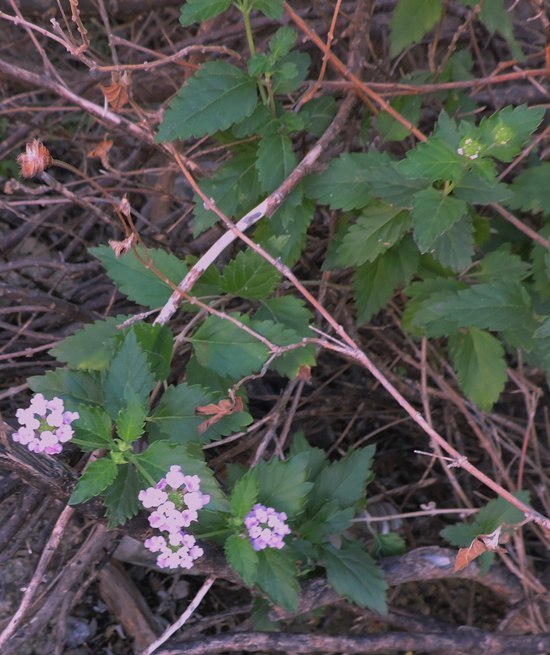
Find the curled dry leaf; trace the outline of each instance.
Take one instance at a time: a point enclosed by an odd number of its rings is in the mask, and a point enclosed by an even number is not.
[[[130,251],[134,244],[135,239],[135,235],[133,233],[125,239],[120,241],[112,240],[108,241],[109,245],[114,252],[116,257],[117,258],[126,253]]]
[[[308,365],[301,365],[298,370],[296,377],[297,380],[304,381],[309,384],[311,381],[311,367]]]
[[[492,533],[486,534],[481,534],[474,538],[474,539],[468,547],[459,549],[455,560],[454,573],[465,568],[473,561],[485,552],[494,552],[501,551],[499,544],[508,542],[509,537],[508,533],[501,534],[501,526],[498,526]]]
[[[124,194],[124,195],[120,202],[118,206],[119,211],[127,218],[129,219],[131,216],[131,207],[126,194]]]
[[[111,76],[111,85],[100,85],[107,101],[114,111],[118,111],[126,105],[129,99],[128,89],[129,85],[129,75],[125,72],[121,74],[115,71]]]
[[[30,178],[35,176],[42,172],[47,168],[52,165],[53,161],[51,154],[40,140],[34,139],[32,142],[27,144],[25,153],[21,153],[16,159],[20,167],[21,176],[25,178]]]
[[[87,153],[87,156],[91,158],[99,158],[103,166],[109,170],[110,166],[108,159],[108,154],[113,145],[113,140],[104,140],[97,145]]]
[[[229,414],[236,413],[243,411],[243,403],[241,397],[237,397],[233,399],[229,398],[220,400],[217,404],[212,403],[204,406],[197,406],[195,410],[197,414],[210,416],[211,417],[199,424],[198,429],[199,433],[203,433],[210,427]]]

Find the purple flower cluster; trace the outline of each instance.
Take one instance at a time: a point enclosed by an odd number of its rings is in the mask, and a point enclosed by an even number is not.
[[[80,418],[79,412],[65,411],[63,400],[57,397],[48,401],[40,392],[33,396],[29,407],[25,409],[17,409],[16,416],[21,427],[13,435],[13,440],[24,445],[32,452],[43,453],[50,455],[57,454],[62,451],[62,444],[70,440],[74,433],[71,423]]]
[[[203,549],[196,544],[195,537],[182,530],[198,519],[198,511],[210,502],[210,496],[201,492],[199,476],[184,475],[180,466],[173,465],[165,476],[155,486],[140,491],[138,498],[146,509],[155,509],[149,516],[149,525],[165,534],[151,537],[145,540],[144,546],[157,554],[157,565],[162,568],[192,568],[194,560],[203,555]]]
[[[277,512],[274,508],[259,504],[255,504],[253,508],[245,517],[244,524],[248,531],[254,550],[258,551],[268,548],[282,549],[284,545],[283,537],[292,532],[286,522],[288,516],[283,512]]]

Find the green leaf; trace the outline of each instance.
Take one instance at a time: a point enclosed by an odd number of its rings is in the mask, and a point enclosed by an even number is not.
[[[261,12],[269,18],[278,19],[282,17],[283,12],[284,0],[252,0],[252,4],[253,8]]]
[[[531,212],[535,214],[542,213],[544,217],[550,216],[550,185],[548,181],[550,180],[550,162],[542,162],[539,166],[528,168],[515,178],[510,188],[513,195],[506,204],[512,209],[520,209],[525,212]]]
[[[224,549],[227,560],[229,564],[239,575],[247,586],[251,587],[256,581],[258,565],[258,553],[253,549],[250,539],[242,537],[236,534],[232,534],[225,542]]]
[[[36,393],[40,392],[47,398],[60,397],[64,400],[66,408],[71,411],[79,411],[79,405],[95,406],[104,406],[104,394],[99,375],[97,372],[72,371],[65,369],[57,369],[48,372],[42,376],[33,376],[27,379],[30,389]]]
[[[402,554],[406,551],[406,544],[404,539],[398,534],[394,532],[387,533],[374,533],[373,537],[374,539],[374,545],[373,552],[376,557],[389,557]]]
[[[530,108],[525,105],[521,105],[515,108],[508,106],[489,117],[482,120],[479,127],[480,138],[486,145],[486,153],[504,162],[510,162],[521,150],[526,141],[537,128],[544,116],[545,107]]]
[[[274,36],[270,39],[269,46],[269,50],[274,61],[275,60],[288,54],[296,42],[297,36],[296,31],[289,26],[283,26],[278,29]]]
[[[199,386],[191,386],[184,383],[175,387],[169,386],[151,415],[147,419],[151,435],[156,439],[168,438],[174,443],[185,444],[191,441],[207,442],[222,436],[226,436],[241,429],[252,422],[252,417],[246,412],[233,413],[224,417],[209,428],[203,433],[199,433],[198,426],[208,417],[197,415],[195,408],[217,402],[220,398],[219,394],[212,393]]]
[[[411,177],[402,172],[399,163],[390,162],[370,169],[365,176],[365,180],[370,185],[372,193],[386,202],[393,205],[404,208],[411,208],[413,203],[414,197],[417,192],[429,186],[429,181],[425,178],[417,178]]]
[[[370,173],[380,165],[386,164],[390,161],[387,154],[371,151],[367,153],[345,153],[333,160],[322,174],[308,177],[305,184],[306,192],[309,196],[317,200],[322,204],[326,204],[335,209],[349,210],[365,206],[371,201],[372,195],[368,181]]]
[[[274,267],[256,253],[250,250],[239,252],[234,259],[225,266],[220,282],[220,286],[222,290],[233,295],[249,299],[261,299],[270,295],[279,282],[281,275]]]
[[[229,8],[231,4],[231,0],[187,0],[181,9],[180,22],[183,26],[188,26],[196,22],[203,22],[218,15]]]
[[[291,379],[295,378],[301,366],[315,366],[315,349],[313,344],[308,344],[292,349],[276,358],[271,364],[271,368]],[[249,325],[260,334],[267,338],[274,344],[280,346],[286,346],[292,344],[300,344],[302,341],[302,337],[292,330],[283,328],[278,324],[268,321],[258,321],[254,320]]]
[[[337,110],[337,105],[333,96],[323,96],[313,99],[303,106],[299,114],[304,117],[305,126],[308,132],[317,138],[321,136],[331,123]]]
[[[103,448],[111,449],[113,445],[112,432],[112,420],[102,407],[88,407],[84,405],[80,405],[78,409],[80,417],[74,424],[75,431],[75,435],[72,440],[75,443],[84,451],[92,451],[96,449]]]
[[[385,253],[401,239],[409,227],[410,221],[408,212],[387,204],[379,202],[375,202],[363,210],[356,223],[350,226],[347,232],[340,242],[335,244],[333,255],[330,249],[325,267],[331,265],[348,267],[355,266],[374,261],[378,257]]]
[[[232,323],[214,316],[209,316],[192,337],[193,349],[195,356],[200,364],[215,371],[218,375],[227,376],[238,379],[260,369],[268,357],[268,348],[254,337]],[[237,314],[231,315],[244,323],[248,323],[247,318]]]
[[[479,267],[476,271],[471,273],[472,276],[483,282],[513,281],[518,282],[530,275],[531,271],[531,267],[529,263],[522,260],[521,257],[511,252],[511,245],[506,243],[495,250],[487,254],[479,263]]]
[[[397,287],[409,284],[413,275],[417,270],[419,259],[418,250],[410,238],[405,238],[402,242],[391,248],[371,263],[366,263],[358,267],[354,273],[353,283],[355,302],[357,309],[357,324],[361,325],[367,322],[381,309],[387,304]]]
[[[435,294],[422,303],[422,308],[415,314],[414,323],[425,327],[428,336],[446,336],[450,333],[449,324],[453,324],[457,327],[475,327],[498,331],[512,330],[521,328],[531,315],[530,306],[531,302],[525,289],[519,283],[503,282],[495,282],[488,284],[480,284],[453,293]]]
[[[271,79],[272,83],[273,92],[277,94],[286,94],[291,93],[300,87],[307,75],[310,62],[310,58],[306,53],[294,51],[278,60],[274,66]]]
[[[153,309],[160,307],[166,302],[172,293],[172,288],[161,279],[153,269],[157,270],[176,286],[187,273],[187,266],[176,257],[160,249],[149,249],[145,251],[140,245],[136,249],[139,257],[132,251],[117,258],[111,248],[107,246],[100,246],[90,249],[91,254],[97,257],[106,269],[108,275],[116,284],[122,293],[135,302]],[[149,258],[151,259],[152,267],[148,266]]]
[[[387,584],[384,579],[383,573],[370,555],[354,542],[345,542],[339,550],[328,544],[323,547],[322,562],[326,568],[328,581],[337,592],[360,607],[366,607],[381,614],[387,614],[386,596]]]
[[[261,306],[254,315],[254,320],[260,321],[264,321],[268,320],[294,331],[298,335],[303,337],[311,336],[312,332],[308,326],[313,322],[313,316],[302,300],[294,296],[288,295],[264,299],[261,302]]]
[[[475,537],[480,534],[489,534],[502,525],[513,525],[521,522],[524,518],[523,512],[502,498],[498,498],[490,501],[479,511],[472,523],[467,523],[463,522],[447,527],[440,531],[440,535],[453,545],[459,547],[468,546]],[[513,495],[524,503],[529,503],[529,492],[525,491],[516,491]]]
[[[458,183],[463,176],[470,160],[462,157],[440,137],[432,135],[427,142],[419,143],[414,150],[409,150],[404,161],[400,162],[399,169],[405,176],[413,178],[426,178],[431,182],[438,180],[448,180]]]
[[[106,490],[104,496],[104,500],[109,530],[117,526],[123,524],[138,513],[139,509],[138,495],[140,488],[135,468],[129,464],[125,464],[117,467],[117,475],[113,482]]]
[[[468,171],[458,184],[453,191],[453,196],[472,204],[488,204],[494,202],[504,202],[510,199],[512,194],[508,189],[505,184],[493,181],[490,182],[483,177],[477,175],[472,171]]]
[[[291,557],[285,553],[285,549],[279,550],[267,548],[258,553],[258,566],[256,580],[258,586],[269,598],[274,604],[290,611],[295,611],[298,606],[299,583],[296,577],[295,565]]]
[[[95,461],[91,462],[77,484],[69,500],[69,504],[74,505],[83,503],[95,496],[100,494],[111,485],[117,475],[117,467],[110,457],[104,457]]]
[[[400,123],[388,113],[384,111],[377,116],[377,124],[378,130],[383,141],[401,141],[410,135],[410,130]],[[389,104],[402,116],[414,125],[417,125],[420,115],[421,101],[421,95],[400,96]]]
[[[148,412],[148,408],[147,404],[143,402],[129,389],[126,394],[127,405],[120,410],[116,419],[117,433],[118,437],[127,443],[131,443],[139,438],[143,432],[145,419]]]
[[[242,522],[246,516],[252,509],[253,505],[257,502],[259,490],[259,484],[251,470],[246,474],[237,481],[233,489],[229,500],[232,512],[235,518]]]
[[[424,253],[432,249],[435,242],[440,236],[446,232],[466,214],[467,206],[464,201],[445,194],[433,188],[420,191],[415,195],[411,214],[413,225],[414,238],[419,248],[420,252]]]
[[[485,411],[489,411],[497,400],[504,388],[507,379],[505,355],[504,350],[499,340],[487,332],[471,327],[464,333],[449,336],[449,352],[452,363],[456,371],[459,385],[468,398]]]
[[[261,138],[258,148],[258,157],[256,163],[256,167],[258,171],[258,175],[263,191],[270,193],[275,190],[296,166],[296,157],[293,151],[291,139],[285,134],[279,133]]]
[[[59,361],[66,363],[73,369],[96,370],[102,370],[106,369],[116,348],[117,341],[121,334],[117,326],[124,322],[130,316],[126,315],[99,320],[85,326],[73,334],[67,337],[54,346],[49,352],[53,356]]]
[[[105,390],[105,407],[112,418],[116,418],[119,412],[127,403],[127,399],[137,397],[144,405],[155,384],[148,362],[147,357],[138,345],[135,333],[131,330],[126,336],[121,346],[111,361],[109,368],[106,373],[104,386]]]
[[[524,57],[523,53],[513,34],[513,26],[512,21],[504,4],[504,0],[485,0],[481,7],[479,17],[491,34],[498,30],[507,42],[514,58],[523,61]]]
[[[218,168],[211,179],[206,179],[201,182],[201,187],[204,193],[215,201],[217,208],[229,217],[235,217],[239,214],[244,214],[255,205],[261,194],[261,189],[256,168],[257,148],[247,146],[234,149],[231,159]],[[202,200],[195,196],[194,224],[194,237],[198,235],[215,224],[218,218],[214,212],[205,208]]]
[[[149,366],[157,381],[164,381],[168,376],[171,369],[171,362],[174,340],[171,332],[168,327],[161,325],[152,325],[144,322],[134,323],[131,329],[134,331],[139,347],[146,355]]]
[[[395,57],[410,45],[421,40],[435,25],[441,16],[442,6],[441,0],[400,0],[395,8],[390,25],[391,30],[390,41],[390,57]]]
[[[437,238],[433,243],[430,252],[435,259],[444,266],[449,268],[456,272],[462,272],[471,264],[474,253],[474,227],[471,219],[467,214],[448,230]]]
[[[374,445],[350,451],[341,460],[331,463],[325,467],[315,481],[315,485],[312,494],[312,505],[316,510],[326,502],[333,501],[342,509],[352,507],[359,501],[365,497],[365,489],[372,476],[372,462],[375,450]]]
[[[322,544],[331,535],[340,535],[349,528],[352,522],[355,512],[354,508],[350,508],[340,509],[337,502],[330,501],[325,503],[306,521],[300,524],[300,537],[314,544]]]
[[[307,495],[312,488],[312,483],[307,481],[307,472],[306,467],[308,459],[306,454],[299,454],[285,461],[273,459],[268,462],[263,460],[251,471],[259,484],[259,501],[280,511],[285,512],[291,519],[301,512],[306,500]]]
[[[223,61],[212,61],[204,64],[186,83],[172,100],[165,114],[156,138],[157,141],[170,141],[180,138],[199,137],[229,128],[232,125],[239,122],[252,113],[257,103],[257,90],[256,81],[241,70]]]

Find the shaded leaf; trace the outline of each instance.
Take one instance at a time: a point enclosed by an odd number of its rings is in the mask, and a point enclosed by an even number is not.
[[[69,504],[74,505],[82,503],[102,493],[114,480],[117,474],[117,466],[110,457],[104,457],[95,461],[91,462],[77,484],[69,500]]]
[[[467,213],[467,206],[464,201],[445,194],[433,188],[420,191],[415,195],[411,214],[413,225],[414,238],[422,254],[432,249],[436,240],[462,218]]]
[[[220,282],[221,289],[226,292],[246,299],[261,299],[270,295],[279,282],[281,275],[274,267],[256,253],[250,250],[239,252],[234,259],[225,266]]]

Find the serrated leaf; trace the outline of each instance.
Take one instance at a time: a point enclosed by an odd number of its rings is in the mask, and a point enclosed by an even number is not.
[[[357,544],[353,542],[345,542],[339,550],[328,544],[323,547],[322,562],[326,568],[328,581],[337,592],[360,607],[366,607],[381,614],[387,614],[386,596],[387,584],[384,579],[383,573],[371,556]]]
[[[386,202],[393,205],[404,208],[411,208],[413,203],[414,197],[417,192],[428,187],[430,184],[428,178],[417,178],[411,177],[402,172],[399,163],[392,162],[371,168],[365,175],[365,180],[370,185],[373,195],[380,198]]]
[[[410,225],[409,212],[384,203],[375,202],[363,210],[356,223],[350,226],[340,243],[336,244],[334,248],[329,250],[325,267],[330,265],[341,266],[358,266],[367,262],[371,262],[381,255],[385,253],[401,239]]]
[[[326,204],[335,209],[349,210],[362,207],[368,204],[372,197],[371,191],[368,181],[370,172],[377,167],[390,162],[388,154],[371,151],[367,153],[345,153],[336,159],[332,160],[326,170],[320,175],[307,177],[305,185],[306,193],[311,197],[317,200],[322,204]]]
[[[190,78],[173,99],[165,113],[156,138],[157,141],[170,141],[180,138],[199,137],[226,129],[239,122],[252,113],[257,103],[257,92],[256,81],[240,69],[224,61],[212,61],[206,63]]]
[[[296,611],[298,604],[299,585],[296,575],[295,566],[291,557],[284,550],[276,550],[269,547],[259,552],[256,582],[259,587],[269,598],[276,605],[290,611]]]
[[[129,316],[123,315],[100,320],[85,326],[73,334],[67,337],[54,346],[49,352],[53,356],[59,361],[66,363],[73,369],[94,370],[105,370],[116,348],[116,343],[121,334],[117,326],[124,322]]]
[[[481,10],[479,16],[480,19],[491,33],[498,31],[507,41],[514,58],[523,61],[524,55],[520,47],[513,34],[513,24],[503,0],[485,0],[481,6]]]
[[[390,25],[391,30],[390,39],[390,57],[395,57],[410,45],[421,40],[425,34],[433,28],[441,16],[442,6],[441,0],[400,0],[394,10]]]
[[[78,445],[85,451],[92,451],[96,449],[103,448],[111,449],[113,444],[112,435],[112,420],[102,407],[88,407],[84,405],[80,405],[78,410],[81,418],[74,424],[75,434],[72,441]]]
[[[383,141],[400,141],[406,138],[411,134],[410,130],[400,123],[392,116],[386,112],[381,112],[377,117],[377,124],[378,130]],[[400,96],[389,104],[403,117],[416,126],[420,116],[421,101],[421,95]]]
[[[545,111],[544,107],[530,108],[524,104],[514,108],[510,106],[506,107],[493,115],[482,120],[479,127],[480,138],[486,145],[486,153],[504,162],[510,162],[521,150],[526,141],[537,128],[544,116]]]
[[[505,282],[495,282],[490,284],[480,284],[449,294],[435,294],[422,303],[422,309],[415,314],[414,323],[424,326],[429,336],[447,336],[449,323],[461,327],[473,327],[498,331],[512,330],[521,328],[531,314],[530,309],[530,300],[525,290],[517,283]]]
[[[291,93],[300,87],[307,75],[310,63],[310,59],[308,53],[294,51],[279,59],[274,66],[271,79],[272,83],[273,92],[277,94],[286,94]]]
[[[47,398],[60,397],[64,400],[66,408],[71,411],[78,411],[80,405],[95,406],[104,406],[104,392],[98,372],[71,371],[67,369],[57,369],[49,371],[42,376],[33,376],[27,379],[30,389],[36,393],[40,392]]]
[[[117,475],[113,482],[106,490],[104,496],[104,500],[109,530],[117,526],[123,524],[138,513],[140,506],[138,500],[138,495],[140,488],[135,468],[128,464],[117,466]]]
[[[467,214],[433,242],[430,251],[431,255],[440,263],[444,266],[451,269],[456,272],[462,272],[471,264],[474,253],[474,229],[472,221]]]
[[[507,205],[512,209],[520,209],[526,212],[541,213],[546,217],[550,215],[550,162],[543,162],[535,167],[529,167],[516,177],[510,187],[513,196],[507,201]]]
[[[160,307],[167,301],[172,292],[172,288],[157,276],[153,268],[146,265],[150,258],[154,268],[176,286],[187,273],[187,266],[175,256],[160,249],[150,249],[145,252],[141,246],[136,247],[141,262],[133,251],[117,258],[111,248],[104,245],[90,249],[91,254],[98,258],[106,269],[108,275],[117,285],[121,292],[128,296],[130,300],[153,309]]]
[[[297,34],[295,30],[289,26],[284,26],[279,28],[269,42],[269,50],[272,56],[275,60],[282,56],[287,55],[295,44],[297,38]]]
[[[279,373],[292,379],[296,377],[300,368],[305,365],[310,367],[315,365],[315,349],[313,344],[308,344],[290,350],[274,359],[270,367]],[[274,344],[280,346],[286,346],[292,344],[300,344],[302,341],[302,337],[291,329],[287,329],[271,321],[259,321],[253,320],[249,325],[260,334],[267,338]]]
[[[414,238],[419,248],[420,252],[424,253],[432,249],[435,241],[446,232],[466,214],[467,206],[464,201],[445,194],[431,187],[417,193],[414,198],[411,215],[412,219]]]
[[[314,544],[320,544],[325,541],[331,534],[340,535],[349,528],[352,522],[355,512],[354,508],[350,508],[340,509],[337,503],[329,501],[325,503],[306,521],[301,523],[300,528],[300,537]]]
[[[253,548],[250,540],[239,535],[234,534],[227,539],[224,546],[225,555],[229,564],[238,574],[243,580],[246,585],[250,587],[255,583],[257,574],[258,564],[258,554]]]
[[[283,10],[284,0],[252,0],[252,4],[253,8],[261,12],[269,18],[278,19],[282,18]]]
[[[234,217],[249,210],[255,205],[261,194],[261,189],[256,168],[257,152],[256,147],[247,147],[234,148],[234,153],[231,159],[218,168],[212,178],[203,180],[200,187],[206,195],[214,200],[218,209],[222,211],[227,217]],[[194,237],[198,235],[215,224],[218,218],[214,212],[205,208],[202,200],[195,196],[194,225]]]
[[[372,476],[371,466],[375,450],[374,445],[350,451],[341,460],[331,463],[325,467],[315,481],[314,491],[312,493],[312,506],[316,509],[322,506],[324,502],[331,501],[337,503],[341,509],[352,507],[365,496],[365,489]]]
[[[419,143],[414,150],[407,151],[406,159],[399,164],[400,172],[411,178],[426,178],[431,182],[438,180],[450,180],[454,182],[460,181],[470,160],[462,157],[440,137],[432,135],[427,142]]]
[[[139,438],[143,432],[145,419],[148,412],[148,407],[146,403],[142,401],[129,389],[126,393],[126,406],[121,409],[116,419],[117,433],[118,437],[127,443],[131,443]]]
[[[260,369],[268,356],[268,348],[260,341],[231,322],[219,318],[215,316],[209,316],[192,337],[193,349],[195,356],[200,364],[215,371],[218,375],[227,376],[238,379]],[[233,315],[242,322],[248,322],[246,318],[240,315]]]
[[[364,264],[356,269],[354,274],[353,283],[355,302],[357,309],[357,324],[361,325],[367,322],[381,309],[387,304],[398,286],[409,284],[418,266],[419,258],[418,250],[410,238],[405,238],[401,243],[396,245],[380,256],[374,262]]]
[[[243,521],[246,516],[252,509],[253,505],[257,502],[259,489],[259,485],[257,480],[251,472],[238,479],[233,489],[229,500],[232,512],[236,519]]]
[[[81,477],[72,494],[69,500],[69,504],[74,505],[81,504],[105,491],[114,480],[117,475],[118,466],[109,457],[104,457],[90,463],[86,470]]]
[[[171,332],[168,327],[161,325],[153,325],[143,322],[133,324],[131,329],[134,331],[139,347],[145,354],[147,358],[149,366],[157,381],[162,381],[166,379],[170,372],[170,367],[174,340]]]
[[[512,194],[504,184],[494,181],[489,181],[472,171],[468,171],[453,190],[453,196],[472,204],[488,204],[494,202],[504,202],[509,200]]]
[[[289,518],[295,517],[302,509],[305,503],[307,495],[313,487],[312,483],[307,481],[307,472],[306,467],[308,460],[306,454],[299,454],[283,462],[274,458],[268,462],[262,460],[252,471],[259,485],[259,501],[287,514]]]
[[[487,332],[471,327],[464,333],[449,336],[449,352],[452,363],[456,371],[459,385],[468,398],[485,411],[489,411],[500,395],[504,388],[507,379],[505,355],[504,350],[499,340]]]
[[[286,295],[262,300],[260,307],[254,315],[254,320],[263,321],[268,320],[294,331],[298,336],[311,336],[312,333],[309,327],[313,320],[313,316],[302,300],[294,296]]]
[[[226,292],[246,299],[261,299],[270,295],[279,282],[281,275],[274,267],[256,253],[250,250],[239,252],[234,259],[225,266],[220,282],[221,289]]]
[[[127,399],[137,397],[144,405],[155,384],[154,378],[151,372],[146,355],[139,346],[134,332],[130,331],[126,336],[121,346],[113,358],[105,375],[105,407],[112,418],[116,418],[119,412],[127,403]]]
[[[168,387],[152,414],[147,419],[151,434],[155,439],[167,438],[177,444],[185,444],[191,441],[207,442],[222,436],[226,436],[243,428],[252,421],[252,417],[246,412],[238,412],[225,416],[201,434],[197,428],[205,418],[196,414],[196,408],[212,403],[219,399],[219,395],[208,391],[200,386],[193,386],[183,383],[174,387]]]
[[[505,281],[503,280],[520,281],[528,276],[531,271],[531,267],[529,263],[522,260],[520,256],[512,253],[510,244],[506,243],[495,250],[489,253],[480,261],[478,270],[470,274],[482,282]]]
[[[313,99],[303,106],[299,115],[304,117],[305,129],[311,134],[319,138],[330,124],[337,110],[337,105],[333,96],[322,96]]]
[[[181,9],[180,22],[183,26],[188,26],[196,22],[203,22],[218,15],[229,8],[231,4],[231,0],[187,0]]]
[[[285,134],[279,133],[261,138],[258,147],[258,157],[256,163],[256,167],[258,171],[258,176],[264,192],[269,193],[275,190],[296,166],[296,157],[293,151],[291,139]]]

